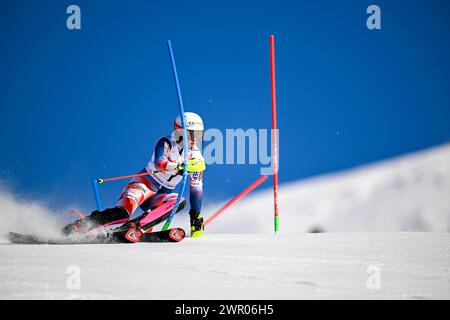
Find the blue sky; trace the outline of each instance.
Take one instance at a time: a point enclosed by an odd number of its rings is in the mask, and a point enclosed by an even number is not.
[[[6,1],[0,14],[0,179],[23,200],[38,199],[57,209],[73,205],[88,211],[96,207],[90,183],[94,178],[136,173],[148,162],[155,141],[162,135],[169,133],[178,111],[177,100],[165,40],[172,40],[186,110],[201,113],[208,128],[271,128],[268,35],[276,35],[278,122],[280,130],[280,183],[336,171],[449,142],[450,138],[449,76],[450,72],[450,6],[448,1],[208,1],[46,1]],[[259,177],[259,165],[210,165],[205,175],[205,203],[230,198]],[[66,7],[76,3],[81,9],[81,30],[71,31],[66,28]],[[381,30],[368,30],[366,9],[372,3],[381,7]],[[104,205],[113,205],[126,181],[102,186]]]

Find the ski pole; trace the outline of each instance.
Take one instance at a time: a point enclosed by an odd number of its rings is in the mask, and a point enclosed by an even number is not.
[[[100,212],[101,211],[103,210],[102,202],[101,201],[100,194],[97,181],[96,180],[92,180],[92,184],[94,191],[94,192],[97,208]]]
[[[176,171],[179,169],[177,168],[170,168],[172,169],[167,169],[150,171],[146,172],[128,175],[115,177],[109,178],[100,178],[95,181],[97,183],[101,183],[111,181],[124,179],[142,176],[149,175],[153,175],[157,173],[172,171]]]
[[[187,173],[188,152],[187,137],[187,131],[185,123],[184,114],[184,109],[182,97],[181,90],[177,73],[176,65],[172,47],[170,40],[167,40],[167,45],[171,61],[173,75],[174,77],[178,100],[180,114],[180,118],[183,130],[183,137],[184,159],[184,167],[183,178],[179,194],[177,200],[171,213],[169,217],[163,226],[162,231],[164,231],[168,229],[174,216],[176,213],[185,189],[188,174]]]

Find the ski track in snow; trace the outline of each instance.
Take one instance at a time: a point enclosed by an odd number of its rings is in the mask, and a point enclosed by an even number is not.
[[[450,233],[399,233],[367,232],[362,233],[344,233],[273,235],[208,235],[202,239],[187,239],[177,244],[97,245],[17,245],[5,243],[0,245],[0,299],[355,299],[450,299]],[[366,282],[369,276],[366,269],[373,264],[380,268],[380,289],[368,289]],[[70,265],[78,266],[80,270],[80,290],[71,290],[67,286],[70,276],[67,271]]]

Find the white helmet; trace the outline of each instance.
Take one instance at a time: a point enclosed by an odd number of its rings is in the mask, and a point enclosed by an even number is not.
[[[197,114],[192,112],[185,112],[184,115],[186,127],[187,130],[204,130],[204,126],[202,118]],[[182,128],[181,118],[179,114],[175,120],[175,124],[178,128]]]
[[[184,117],[188,138],[188,143],[192,148],[194,144],[201,148],[203,140],[204,126],[202,118],[198,114],[191,112],[185,112]],[[181,144],[183,140],[182,126],[181,119],[180,115],[178,115],[174,122],[174,133],[177,143]]]

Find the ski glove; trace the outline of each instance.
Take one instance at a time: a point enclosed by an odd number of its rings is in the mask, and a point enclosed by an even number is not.
[[[200,172],[205,170],[206,168],[205,160],[201,159],[192,158],[188,160],[187,172],[189,173]],[[180,162],[178,165],[178,170],[179,174],[183,174],[184,172],[184,162]]]

